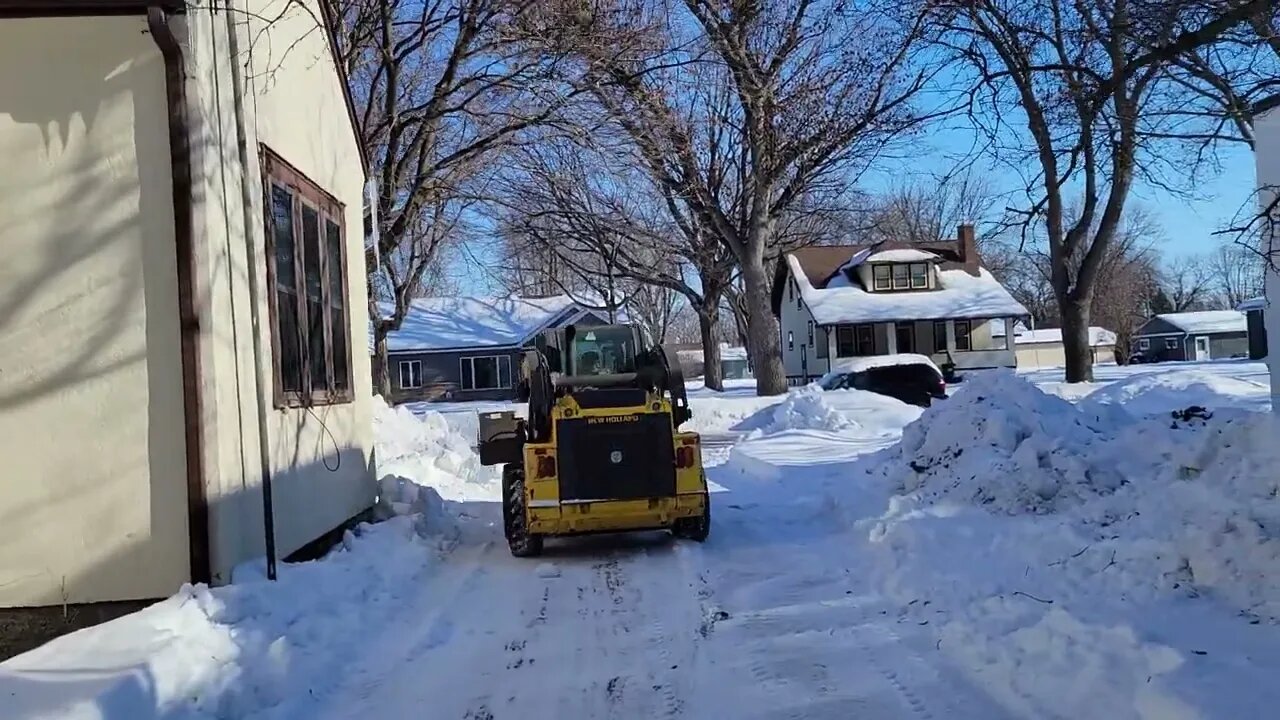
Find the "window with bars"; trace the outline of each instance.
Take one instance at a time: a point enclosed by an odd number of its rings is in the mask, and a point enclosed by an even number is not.
[[[268,263],[269,307],[273,347],[274,394],[276,407],[296,407],[344,403],[353,401],[345,248],[343,205],[265,146],[260,146],[263,169]]]

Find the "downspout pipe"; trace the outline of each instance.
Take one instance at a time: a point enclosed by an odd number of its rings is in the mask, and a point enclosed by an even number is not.
[[[204,474],[203,410],[201,384],[200,341],[201,327],[195,299],[197,267],[194,244],[193,185],[191,166],[190,129],[187,108],[185,59],[182,48],[170,24],[172,16],[161,6],[147,6],[148,27],[164,61],[176,252],[184,415],[184,428],[190,567],[190,579],[197,584],[211,581],[208,498]]]
[[[223,11],[226,25],[238,158],[240,166],[240,183],[243,227],[246,246],[246,262],[249,287],[253,358],[263,512],[263,527],[268,579],[275,581],[277,574],[277,553],[275,541],[271,459],[268,428],[269,412],[266,399],[268,392],[263,370],[262,326],[259,298],[262,297],[258,270],[261,262],[257,250],[255,227],[259,227],[254,212],[254,194],[250,173],[250,158],[245,119],[244,84],[241,73],[238,34],[234,19],[234,0],[225,0]]]

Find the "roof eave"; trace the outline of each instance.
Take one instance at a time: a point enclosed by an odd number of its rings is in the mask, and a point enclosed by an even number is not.
[[[6,18],[25,17],[100,16],[145,14],[150,7],[157,7],[173,13],[183,12],[186,8],[186,0],[0,0],[0,17]]]

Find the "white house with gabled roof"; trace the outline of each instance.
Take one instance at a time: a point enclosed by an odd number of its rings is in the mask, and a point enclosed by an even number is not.
[[[772,291],[773,310],[779,320],[782,356],[789,383],[803,383],[827,373],[833,359],[904,353],[925,354],[940,365],[950,364],[963,369],[1016,367],[1016,354],[1009,342],[1016,321],[1029,314],[981,264],[972,225],[961,225],[955,241],[809,247],[785,254],[777,266]]]
[[[1276,205],[1280,197],[1280,93],[1254,105],[1254,145],[1256,169],[1260,203],[1263,209],[1270,209],[1269,221],[1263,231],[1267,234],[1266,252],[1269,260],[1265,288],[1265,296],[1262,300],[1263,307],[1269,303],[1269,299],[1280,297],[1280,217],[1280,208]],[[1272,405],[1274,410],[1280,411],[1280,353],[1266,353],[1272,381]],[[1263,315],[1266,333],[1271,338],[1280,337],[1280,313],[1266,311]]]

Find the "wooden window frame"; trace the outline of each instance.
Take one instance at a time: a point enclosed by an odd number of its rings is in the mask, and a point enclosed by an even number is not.
[[[458,358],[459,364],[459,389],[463,392],[483,392],[499,390],[509,390],[513,388],[514,384],[512,363],[510,355],[499,354],[495,355],[488,355],[462,356]],[[493,359],[495,363],[496,386],[492,387],[477,388],[475,381],[475,361]],[[464,375],[462,371],[464,363],[469,363],[471,367],[471,387],[464,387],[463,382]],[[501,367],[505,358],[507,366],[507,384],[503,385]]]
[[[787,331],[787,339],[788,351],[794,351],[794,337],[792,331]]]
[[[346,243],[347,235],[344,205],[265,145],[259,145],[263,187],[266,245],[269,322],[272,348],[273,394],[275,408],[296,408],[354,403],[349,267]],[[276,269],[276,246],[272,187],[281,187],[290,193],[292,204],[294,243],[294,264],[299,354],[303,386],[297,391],[284,389]],[[310,324],[304,257],[306,252],[302,218],[304,205],[317,212],[318,244],[321,248],[318,271],[321,278],[321,304],[324,316],[323,326],[326,375],[326,388],[314,388],[312,374]],[[332,320],[335,291],[342,300],[342,321],[346,330],[346,357],[344,378],[335,374],[335,352]],[[328,222],[333,222],[338,227],[338,237],[341,288],[333,289],[328,248]],[[345,388],[338,387],[339,379],[345,381]]]
[[[969,320],[953,320],[955,330],[954,334],[955,338],[956,350],[969,352],[973,350],[972,333],[972,322]],[[964,339],[964,347],[961,347],[961,334],[959,331],[962,326],[965,328]]]
[[[398,360],[398,379],[401,389],[420,389],[424,386],[422,371],[422,361],[418,359],[410,360]],[[411,367],[417,366],[417,384],[406,384],[404,381],[404,374],[406,365],[410,368],[410,377],[412,378],[414,374]]]
[[[856,342],[856,334],[853,326],[845,325],[837,326],[836,335],[836,357],[839,358],[856,356],[857,347]],[[842,350],[846,348],[850,350],[846,355]],[[846,338],[848,342],[846,346],[845,342]]]
[[[815,343],[815,328],[814,321],[809,320],[807,324],[808,338],[808,346],[813,347]]]
[[[1165,350],[1174,350],[1178,349],[1178,338],[1172,337],[1166,337],[1165,340]]]
[[[1140,338],[1138,342],[1138,346],[1140,350],[1150,350],[1150,338]]]

